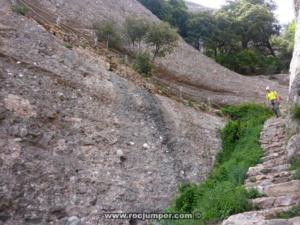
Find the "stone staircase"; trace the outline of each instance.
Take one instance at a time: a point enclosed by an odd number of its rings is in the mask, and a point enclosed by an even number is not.
[[[249,169],[245,183],[245,187],[248,189],[253,188],[259,191],[264,196],[250,200],[253,207],[256,211],[247,212],[231,216],[227,220],[223,221],[222,225],[300,225],[300,217],[288,219],[272,219],[277,213],[285,211],[299,204],[300,202],[300,180],[293,180],[293,171],[290,171],[290,165],[287,158],[285,146],[286,145],[285,122],[283,119],[277,119],[273,118],[266,121],[262,132],[260,141],[265,153],[261,160],[261,163]]]

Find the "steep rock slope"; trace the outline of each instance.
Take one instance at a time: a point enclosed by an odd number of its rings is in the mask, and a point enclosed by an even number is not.
[[[233,104],[249,101],[255,101],[264,102],[264,87],[268,85],[278,90],[285,100],[287,95],[287,87],[266,79],[245,77],[226,69],[207,57],[203,55],[181,40],[179,45],[173,53],[167,57],[161,60],[157,60],[157,64],[161,69],[161,75],[159,78],[160,82],[179,90],[184,97],[200,102],[207,101],[216,105]],[[74,0],[40,0],[36,1],[30,0],[18,0],[21,2],[31,3],[35,8],[33,14],[41,9],[48,13],[52,16],[52,20],[58,23],[64,23],[71,27],[76,28],[83,31],[91,28],[93,23],[108,20],[115,20],[121,27],[127,16],[132,15],[142,16],[150,20],[159,22],[159,20],[140,4],[135,0],[112,0],[108,1],[104,0],[88,0],[84,1]],[[48,17],[41,12],[42,16],[35,17],[41,21]],[[93,37],[92,31],[88,34]]]
[[[161,211],[169,205],[180,181],[200,181],[204,179],[211,168],[215,157],[220,147],[219,129],[224,125],[222,119],[186,107],[165,97],[151,94],[127,81],[115,74],[107,71],[101,63],[94,58],[83,55],[76,50],[70,50],[64,47],[62,42],[50,34],[35,21],[11,12],[9,0],[0,0],[0,169],[0,223],[13,225],[34,224],[126,224],[135,224],[135,221],[105,221],[101,215],[105,212],[148,212]],[[86,4],[78,1],[72,6],[85,8]],[[110,2],[112,8],[115,5],[113,1],[104,1],[106,5]],[[50,3],[54,1],[44,1]]]
[[[295,37],[295,43],[293,57],[291,64],[290,71],[290,77],[289,98],[289,104],[292,109],[295,106],[300,106],[300,50],[300,18],[299,14],[300,6],[300,1],[298,0],[294,0],[295,5],[295,9],[297,17],[297,25]],[[289,125],[290,133],[291,135],[295,135],[290,139],[288,146],[289,155],[292,156],[296,157],[300,159],[300,135],[299,124],[297,120],[296,121],[292,119],[292,115],[290,115]]]

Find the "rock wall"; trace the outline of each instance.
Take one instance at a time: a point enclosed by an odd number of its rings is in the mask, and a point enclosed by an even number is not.
[[[169,205],[175,194],[179,183],[183,181],[201,181],[206,177],[212,166],[215,156],[221,147],[219,131],[225,123],[222,119],[193,109],[162,96],[152,94],[113,73],[107,71],[101,63],[94,58],[83,55],[78,51],[65,48],[63,42],[50,34],[40,25],[33,20],[11,12],[9,0],[0,0],[0,224],[12,225],[35,224],[66,224],[70,225],[119,224],[136,224],[136,221],[107,221],[101,216],[105,212],[161,212]],[[114,4],[112,0],[111,5],[113,11]],[[80,7],[84,6],[77,1]]]
[[[291,109],[296,105],[300,106],[300,21],[299,10],[300,2],[299,0],[295,0],[295,9],[297,17],[297,26],[295,38],[295,43],[293,57],[290,68],[290,80],[289,95],[289,99],[290,115],[288,119],[288,125],[290,136],[292,136],[288,144],[288,150],[289,158],[296,157],[300,159],[300,136],[299,123],[291,118],[292,114]]]
[[[227,69],[219,65],[209,58],[203,55],[181,40],[178,46],[172,54],[161,60],[157,60],[157,64],[162,70],[161,78],[164,83],[181,91],[186,97],[195,101],[201,102],[205,101],[217,105],[222,105],[235,104],[247,101],[254,101],[263,102],[265,99],[265,87],[270,86],[279,91],[285,100],[287,97],[287,87],[276,82],[266,79],[242,76]],[[68,24],[71,27],[83,30],[87,30],[91,28],[93,23],[108,20],[115,20],[121,27],[128,15],[135,15],[144,17],[151,21],[160,22],[154,15],[135,0],[108,0],[88,0],[84,1],[78,0],[40,0],[36,1],[30,0],[22,0],[30,3],[47,12],[57,21]],[[49,15],[43,14],[43,18],[37,17],[41,21]]]

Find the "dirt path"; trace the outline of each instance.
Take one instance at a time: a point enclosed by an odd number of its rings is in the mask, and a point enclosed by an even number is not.
[[[248,173],[248,177],[245,183],[247,189],[252,188],[256,189],[265,196],[251,200],[251,204],[258,210],[239,214],[232,216],[222,223],[224,225],[300,225],[300,217],[287,220],[277,219],[272,219],[277,213],[285,211],[300,203],[300,180],[293,180],[293,171],[290,171],[290,165],[287,159],[286,150],[286,138],[285,120],[272,118],[265,123],[261,136],[260,142],[264,152],[264,156],[261,163],[249,169]]]

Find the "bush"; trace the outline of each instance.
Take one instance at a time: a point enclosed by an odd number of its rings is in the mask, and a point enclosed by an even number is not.
[[[104,42],[107,48],[111,48],[110,47],[114,48],[118,48],[121,46],[122,42],[122,38],[120,33],[115,23],[110,21],[105,22],[100,24],[95,24],[94,27],[98,40]]]
[[[154,67],[152,63],[150,55],[146,53],[144,53],[139,55],[138,55],[133,66],[134,70],[143,75],[147,77],[151,76],[152,75],[153,67]]]
[[[13,4],[12,9],[13,11],[20,14],[24,16],[27,15],[27,14],[30,10],[30,8],[26,5],[22,3],[14,5]]]
[[[232,119],[222,130],[223,151],[220,152],[213,169],[206,181],[198,185],[194,184],[187,185],[179,189],[179,193],[168,212],[187,212],[185,213],[201,212],[203,216],[201,220],[189,221],[171,221],[163,221],[163,224],[200,224],[218,221],[226,218],[231,215],[251,210],[251,206],[247,198],[259,196],[259,193],[255,190],[246,191],[243,185],[246,173],[250,167],[256,165],[263,153],[258,141],[264,121],[269,118],[272,114],[269,109],[259,105],[251,104],[246,104],[238,106],[233,106],[222,109],[222,113]]]
[[[297,104],[293,104],[291,108],[291,113],[292,119],[296,120],[300,120],[300,106]]]

